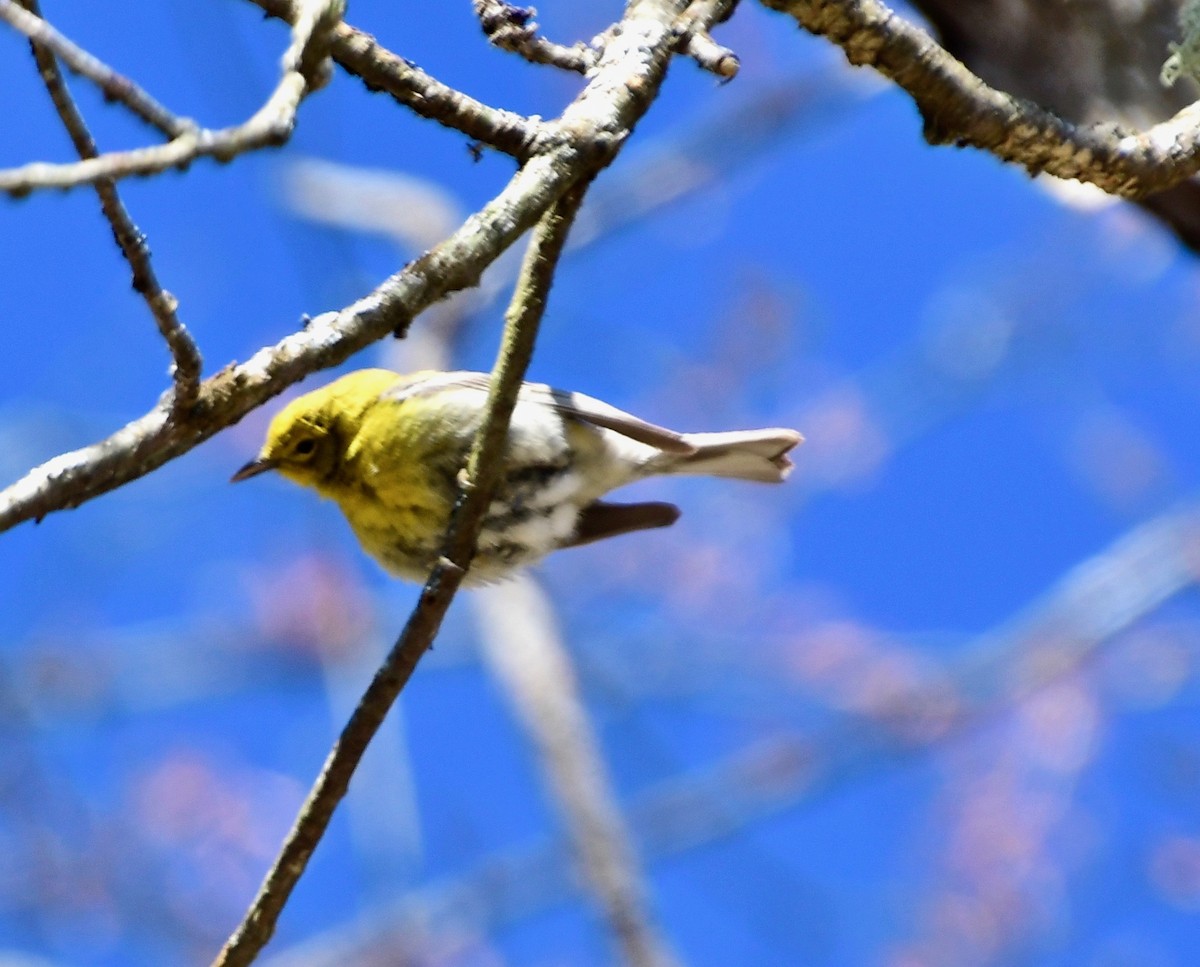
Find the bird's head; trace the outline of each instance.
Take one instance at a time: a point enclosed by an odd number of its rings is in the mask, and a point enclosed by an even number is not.
[[[275,470],[299,484],[315,487],[331,475],[340,459],[343,445],[335,428],[337,420],[326,399],[312,399],[319,394],[313,393],[297,399],[275,416],[269,427],[265,442],[257,457],[238,470],[232,477],[233,482],[241,481],[270,470]]]
[[[366,412],[379,398],[382,387],[396,381],[396,374],[381,370],[363,370],[343,377],[332,384],[299,397],[290,403],[271,420],[264,444],[257,457],[238,470],[231,479],[235,483],[273,469],[298,484],[323,490],[333,484],[347,446],[356,434]]]

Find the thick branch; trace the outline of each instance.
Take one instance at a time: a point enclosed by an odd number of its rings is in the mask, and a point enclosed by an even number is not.
[[[841,46],[852,64],[872,67],[911,94],[923,116],[925,137],[934,144],[970,145],[991,152],[1003,160],[1020,164],[1032,173],[1046,172],[1058,177],[1089,182],[1110,193],[1136,199],[1180,183],[1200,170],[1200,105],[1192,105],[1142,133],[1129,134],[1107,125],[1076,126],[1032,103],[991,88],[935,42],[926,32],[904,19],[877,0],[761,0],[767,6],[793,16],[802,27]]]
[[[173,357],[172,376],[176,385],[171,403],[177,409],[192,405],[198,391],[202,361],[197,346],[176,314],[177,302],[173,295],[162,288],[154,271],[145,237],[134,223],[120,197],[114,182],[105,178],[95,184],[103,213],[112,227],[114,238],[131,268],[133,287],[146,301]],[[32,39],[31,44],[41,77],[78,154],[84,159],[97,157],[98,150],[84,119],[69,91],[58,67],[55,55],[40,39]],[[23,0],[34,20],[41,18],[37,0]]]
[[[293,27],[291,44],[283,56],[282,79],[262,107],[242,125],[215,131],[182,122],[181,132],[166,144],[103,155],[69,164],[32,163],[0,172],[0,191],[20,197],[34,190],[50,188],[64,189],[137,175],[157,174],[171,168],[185,168],[199,157],[212,157],[225,162],[243,153],[286,142],[291,135],[300,101],[327,80],[326,61],[330,31],[340,20],[343,0],[305,0]]]
[[[465,487],[455,508],[443,546],[443,556],[430,575],[408,623],[343,729],[247,914],[214,963],[214,967],[243,967],[253,961],[272,935],[279,916],[320,841],[368,745],[425,651],[429,648],[474,555],[476,541],[502,469],[511,415],[532,354],[540,322],[566,236],[583,195],[577,188],[556,203],[538,225],[530,241],[506,322],[502,346],[492,374],[485,417],[469,457]]]

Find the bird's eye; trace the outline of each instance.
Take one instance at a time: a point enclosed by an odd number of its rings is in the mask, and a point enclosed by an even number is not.
[[[294,448],[294,453],[298,455],[305,456],[312,454],[316,446],[315,441],[311,438],[306,438],[299,441]]]

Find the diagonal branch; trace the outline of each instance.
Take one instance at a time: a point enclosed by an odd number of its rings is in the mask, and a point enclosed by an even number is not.
[[[344,23],[338,23],[331,36],[330,55],[346,71],[360,78],[369,90],[386,92],[396,101],[421,116],[463,133],[480,143],[521,159],[529,157],[537,140],[545,131],[539,122],[516,113],[489,106],[438,81],[418,67],[379,44],[372,36]],[[250,0],[271,16],[292,23],[300,7],[300,0]]]
[[[131,80],[115,71],[90,53],[76,45],[45,21],[37,7],[29,4],[23,6],[14,0],[0,0],[0,19],[24,35],[38,47],[50,51],[71,70],[95,83],[107,99],[122,103],[134,114],[169,137],[178,137],[195,127],[192,122],[177,117]]]
[[[202,362],[197,346],[176,314],[178,300],[159,284],[145,239],[128,213],[112,180],[103,178],[94,185],[101,202],[102,211],[112,227],[114,238],[131,268],[133,288],[144,298],[173,357],[172,375],[175,385],[172,401],[173,408],[180,409],[191,405],[197,397]],[[79,156],[84,159],[98,157],[98,149],[83,117],[72,97],[58,66],[55,53],[39,39],[32,39],[31,44],[40,75]],[[22,0],[30,17],[40,19],[38,0]]]
[[[577,186],[557,202],[533,231],[507,317],[501,349],[493,370],[484,422],[477,433],[467,466],[465,482],[443,543],[443,555],[430,574],[417,605],[400,636],[373,679],[329,755],[275,861],[245,917],[214,962],[214,967],[242,967],[252,962],[271,937],[280,914],[323,835],[337,805],[345,795],[363,753],[434,638],[475,553],[475,544],[503,466],[509,423],[533,350],[555,271],[584,189]]]
[[[1200,103],[1185,108],[1170,119],[1137,134],[1106,125],[1076,126],[1035,104],[990,87],[919,28],[877,0],[761,0],[766,6],[792,16],[803,28],[842,47],[850,64],[870,66],[910,93],[924,119],[924,135],[931,144],[970,145],[990,152],[1005,161],[1020,164],[1032,173],[1046,172],[1059,177],[1092,183],[1110,193],[1136,199],[1175,185],[1200,171]]]
[[[205,156],[226,162],[243,153],[285,143],[291,136],[301,100],[326,82],[329,36],[341,17],[344,0],[304,0],[292,29],[292,40],[283,57],[281,81],[260,109],[243,124],[219,130],[202,129],[188,122],[180,122],[180,132],[165,144],[106,154],[67,164],[36,162],[0,172],[0,191],[19,197],[36,190],[51,188],[64,189],[137,175],[157,174],[171,168],[186,168],[192,161]]]

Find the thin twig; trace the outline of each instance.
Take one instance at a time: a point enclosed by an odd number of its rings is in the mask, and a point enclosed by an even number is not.
[[[576,187],[557,202],[534,229],[506,321],[502,345],[492,375],[484,421],[478,432],[466,467],[466,479],[444,540],[442,557],[428,578],[420,599],[400,636],[373,679],[329,755],[275,861],[245,917],[214,962],[214,967],[244,967],[252,962],[273,933],[277,919],[322,837],[369,743],[434,638],[475,553],[475,544],[502,468],[510,418],[534,348],[536,336],[564,242],[584,191]]]
[[[172,405],[177,410],[190,406],[197,398],[202,362],[198,348],[177,315],[177,299],[160,285],[153,267],[145,237],[133,222],[112,180],[104,178],[94,184],[104,214],[112,227],[114,238],[131,268],[133,288],[145,299],[174,360],[171,373],[174,383]],[[83,159],[98,157],[97,146],[59,70],[55,52],[39,39],[31,39],[31,47],[43,82],[79,156]],[[22,0],[33,19],[40,19],[38,0]]]
[[[190,126],[166,144],[106,154],[69,164],[32,163],[0,172],[0,191],[19,197],[35,190],[51,188],[67,189],[108,179],[116,180],[130,176],[156,174],[171,168],[185,168],[193,161],[204,156],[227,162],[242,153],[285,143],[291,135],[301,100],[326,82],[328,49],[331,31],[340,20],[344,0],[305,0],[293,27],[291,43],[284,55],[281,81],[260,109],[243,124],[217,131]]]
[[[118,73],[87,51],[79,47],[49,24],[34,7],[22,6],[13,0],[0,0],[0,18],[41,48],[48,49],[71,70],[96,84],[108,100],[122,103],[135,115],[167,136],[174,138],[194,129],[196,124],[188,119],[180,118],[167,109],[129,78]]]
[[[931,144],[972,145],[1028,170],[1091,183],[1112,194],[1137,200],[1180,183],[1200,171],[1200,104],[1190,105],[1170,119],[1135,134],[1110,125],[1076,126],[1035,104],[990,87],[923,31],[877,0],[762,0],[764,5],[792,16],[803,28],[842,47],[850,64],[870,66],[911,94],[924,119],[924,135]]]
[[[360,78],[369,90],[385,92],[398,102],[419,115],[466,134],[476,142],[521,159],[529,158],[545,127],[536,120],[517,113],[489,106],[438,81],[415,65],[379,44],[372,36],[342,22],[333,30],[330,51],[333,60],[349,73]],[[271,16],[292,23],[300,6],[296,0],[250,0]]]
[[[552,42],[537,34],[538,25],[534,19],[536,10],[515,5],[503,0],[473,0],[473,6],[482,28],[490,43],[501,49],[516,53],[532,63],[553,66],[585,75],[597,64],[598,54],[595,49],[581,42],[568,46]]]

